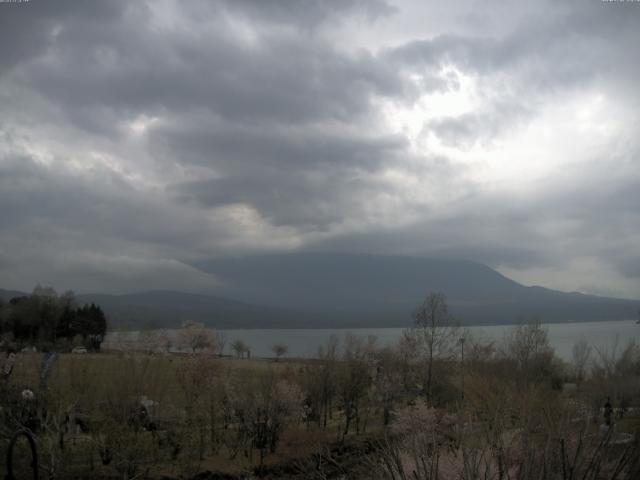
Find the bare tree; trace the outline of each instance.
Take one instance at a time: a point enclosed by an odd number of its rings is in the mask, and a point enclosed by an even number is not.
[[[348,333],[345,337],[342,361],[338,366],[336,389],[337,387],[337,395],[341,405],[345,419],[345,425],[343,436],[349,433],[350,427],[355,421],[356,432],[360,433],[362,409],[370,387],[372,383],[370,359],[374,342],[370,340],[368,341]]]
[[[610,349],[605,347],[601,348],[595,346],[595,351],[597,355],[593,362],[592,375],[607,379],[612,379],[615,375],[615,366],[618,359],[618,351],[620,340],[619,336],[616,334],[613,345]]]
[[[373,385],[374,387],[373,391],[375,400],[381,408],[383,417],[383,423],[385,427],[390,424],[392,411],[395,404],[400,398],[403,393],[403,380],[404,366],[403,361],[397,351],[388,347],[380,350],[376,355],[376,372]]]
[[[592,348],[586,340],[583,338],[573,345],[572,352],[573,365],[577,381],[581,382],[584,380],[586,369],[588,363],[592,352]]]
[[[288,346],[283,343],[279,343],[277,344],[272,345],[271,350],[274,353],[276,357],[276,361],[279,361],[280,358],[288,353]]]
[[[225,333],[220,331],[217,331],[215,337],[216,349],[219,355],[219,356],[223,356],[225,347],[227,342],[227,338]]]
[[[321,362],[317,376],[317,380],[320,392],[320,402],[322,406],[323,426],[326,429],[331,410],[332,402],[336,394],[337,385],[336,366],[338,355],[339,340],[337,336],[332,335],[327,343],[326,347],[321,346],[318,351],[318,358]]]
[[[235,424],[235,438],[230,439],[229,446],[232,460],[242,448],[251,461],[252,449],[258,449],[260,456],[260,466],[262,466],[266,455],[270,453],[275,453],[283,431],[289,422],[295,424],[299,419],[302,411],[303,393],[297,384],[282,377],[274,370],[246,370],[230,378],[226,386],[227,402],[231,408],[229,412],[229,424]]]
[[[166,353],[169,349],[169,339],[167,333],[163,330],[148,330],[140,332],[137,341],[139,347],[143,352],[148,354],[159,353]]]
[[[456,343],[458,339],[458,329],[448,311],[447,300],[445,294],[438,292],[430,292],[414,313],[415,325],[409,333],[413,335],[421,349],[426,361],[427,377],[425,383],[425,391],[428,403],[432,405],[433,365],[436,358],[449,358],[454,354]]]
[[[187,346],[194,353],[199,350],[211,350],[215,348],[215,335],[212,329],[206,328],[203,324],[191,321],[188,321],[183,323],[179,336],[181,344]]]
[[[232,350],[236,353],[237,358],[242,358],[244,355],[244,353],[249,351],[248,347],[242,340],[238,339],[233,342],[232,342],[231,346]]]
[[[539,319],[535,318],[526,324],[520,325],[513,330],[505,339],[503,352],[505,356],[515,362],[518,383],[526,383],[552,377],[554,351],[549,342],[547,329],[543,327]]]

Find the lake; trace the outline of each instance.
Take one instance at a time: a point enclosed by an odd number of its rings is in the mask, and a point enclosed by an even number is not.
[[[377,337],[379,345],[389,345],[395,343],[401,335],[404,329],[400,328],[356,328],[354,329],[262,329],[240,330],[220,330],[226,334],[227,342],[224,354],[232,353],[230,345],[235,339],[240,339],[250,346],[252,357],[272,357],[271,346],[277,343],[287,344],[289,357],[314,357],[320,345],[325,345],[333,334],[341,339],[348,333],[364,337],[371,335]],[[583,338],[597,349],[612,351],[616,344],[618,353],[632,340],[640,343],[640,324],[636,324],[635,320],[619,321],[545,324],[544,326],[548,331],[549,341],[559,357],[567,361],[571,361],[573,344]],[[501,342],[509,331],[516,327],[512,325],[501,325],[497,326],[485,326],[467,327],[474,337],[479,338],[486,342]]]

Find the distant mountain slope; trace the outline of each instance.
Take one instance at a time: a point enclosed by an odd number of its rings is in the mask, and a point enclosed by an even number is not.
[[[198,321],[219,328],[285,328],[290,327],[304,328],[309,320],[298,312],[270,307],[262,307],[232,300],[210,296],[171,291],[151,291],[139,293],[122,295],[88,294],[77,296],[78,303],[96,303],[102,307],[113,325],[132,328],[143,327],[176,327],[186,320]]]
[[[343,318],[351,324],[388,325],[406,325],[409,321],[409,314],[420,302],[428,291],[442,291],[447,295],[452,313],[466,324],[514,322],[523,317],[538,316],[544,321],[579,321],[625,319],[635,318],[640,301],[635,301],[561,292],[538,287],[527,287],[511,280],[485,265],[468,261],[415,258],[410,257],[337,254],[305,254],[266,255],[213,260],[196,264],[198,268],[216,274],[226,283],[219,294],[258,304],[292,308],[309,312],[324,312],[328,318]]]
[[[505,277],[489,267],[475,262],[404,257],[336,254],[286,254],[221,259],[199,263],[195,267],[216,274],[225,284],[212,296],[166,291],[155,291],[123,295],[77,295],[78,303],[95,302],[102,307],[113,326],[137,328],[150,326],[176,327],[186,320],[200,321],[219,328],[314,328],[404,326],[411,325],[411,313],[429,291],[443,291],[447,296],[451,312],[463,325],[511,323],[535,316],[546,322],[589,321],[636,319],[640,301],[627,300],[555,291],[540,287],[526,287]],[[5,299],[24,294],[15,291],[0,290],[0,297]]]
[[[399,306],[415,306],[428,290],[444,291],[450,296],[465,302],[477,303],[511,301],[513,295],[518,294],[524,287],[484,265],[468,261],[436,260],[398,256],[384,256],[333,254],[286,254],[221,259],[197,264],[197,268],[217,274],[227,285],[221,288],[221,294],[257,303],[317,310],[346,310],[395,309]]]
[[[7,302],[12,298],[27,295],[29,294],[23,292],[12,290],[10,290],[0,289],[0,299],[5,300],[3,301]]]

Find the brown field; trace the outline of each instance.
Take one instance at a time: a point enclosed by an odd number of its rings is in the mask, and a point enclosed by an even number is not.
[[[49,457],[60,456],[53,462],[60,462],[66,474],[110,477],[115,475],[122,478],[114,465],[102,466],[98,449],[114,435],[126,440],[127,445],[120,445],[126,458],[128,451],[137,457],[131,461],[137,472],[144,472],[144,477],[179,476],[208,470],[238,475],[253,471],[260,462],[258,453],[254,448],[243,446],[235,456],[222,438],[213,438],[212,431],[217,430],[217,435],[235,436],[234,425],[223,425],[220,401],[229,379],[238,378],[247,382],[247,388],[254,388],[253,382],[264,376],[293,381],[303,369],[315,361],[290,359],[284,360],[242,359],[204,355],[162,355],[110,353],[62,354],[53,368],[46,392],[38,389],[42,353],[20,353],[8,387],[16,391],[28,388],[34,391],[38,402],[46,401],[51,418],[53,405],[58,419],[47,418],[45,427],[37,436],[41,464]],[[303,469],[305,459],[340,440],[343,427],[337,413],[324,429],[311,427],[297,411],[296,419],[290,419],[279,440],[277,450],[265,456],[263,465],[276,465],[298,459]],[[152,409],[158,433],[139,430],[136,434],[129,431],[127,415],[143,396],[158,403]],[[172,458],[157,445],[157,438],[164,434],[164,429],[175,431],[185,445],[177,458]],[[78,427],[53,425],[72,412],[90,421],[90,431],[85,433]],[[207,422],[206,446],[196,445],[202,423]],[[4,459],[6,443],[12,431],[6,424],[1,429]],[[60,430],[64,430],[64,452],[56,452],[57,442]],[[369,429],[380,429],[380,421],[369,419]],[[96,441],[94,430],[99,430],[102,438]],[[26,448],[22,448],[19,456],[28,457]],[[209,375],[200,375],[202,369],[209,370]]]
[[[85,354],[62,354],[52,369],[47,388],[41,388],[39,378],[43,353],[20,353],[11,377],[0,385],[0,455],[4,460],[12,434],[27,428],[36,440],[41,478],[194,478],[204,472],[216,472],[196,478],[341,478],[390,480],[543,478],[568,479],[633,478],[640,470],[640,348],[631,344],[619,358],[595,358],[586,370],[560,362],[549,348],[538,324],[524,328],[501,349],[467,340],[464,363],[454,355],[431,357],[412,347],[409,338],[395,348],[378,349],[372,339],[345,338],[342,349],[327,347],[317,360],[268,360],[219,357],[211,353],[183,354],[156,354],[109,352]],[[30,454],[21,440],[15,449],[16,470],[28,478]],[[603,405],[609,396],[613,408],[607,418]],[[537,474],[542,467],[548,472],[544,478]]]

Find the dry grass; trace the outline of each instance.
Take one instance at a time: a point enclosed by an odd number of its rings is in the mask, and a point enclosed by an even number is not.
[[[77,355],[63,354],[54,365],[47,390],[38,389],[42,354],[19,354],[10,382],[0,386],[0,458],[4,458],[8,437],[20,424],[11,416],[29,409],[39,418],[36,437],[43,469],[41,477],[55,474],[56,478],[159,478],[163,476],[189,478],[205,470],[244,476],[255,471],[256,467],[286,464],[314,469],[312,457],[345,439],[345,399],[357,403],[359,438],[353,425],[346,442],[371,435],[383,438],[382,407],[390,405],[392,412],[388,450],[378,450],[369,469],[381,479],[411,478],[410,471],[421,468],[421,478],[431,478],[433,452],[438,452],[442,478],[473,478],[471,460],[478,460],[489,472],[517,468],[524,480],[542,462],[557,471],[559,442],[569,450],[580,444],[583,457],[598,445],[598,415],[590,405],[602,400],[590,397],[589,384],[567,393],[552,387],[548,373],[525,382],[505,359],[479,360],[466,366],[464,403],[460,401],[459,369],[440,361],[434,368],[434,391],[440,395],[440,410],[408,408],[403,408],[425,396],[415,390],[424,373],[422,363],[394,363],[394,357],[380,357],[382,369],[371,368],[368,356],[330,358],[323,360],[283,360],[241,359],[208,355],[163,355],[110,353]],[[315,394],[315,408],[319,408],[323,381],[330,377],[334,391],[330,404],[327,428],[322,427],[323,411],[314,416],[317,421],[305,421],[302,405]],[[272,452],[267,443],[257,441],[261,426],[270,428],[277,424],[277,448]],[[640,417],[630,414],[616,424],[617,432],[640,432]],[[156,402],[151,411],[153,428],[137,415],[142,397]],[[35,392],[36,401],[21,400],[20,392],[27,387]],[[358,393],[351,390],[352,381],[366,379]],[[443,422],[440,413],[450,413],[457,419]],[[393,468],[381,469],[380,458],[385,458]],[[611,459],[602,457],[603,466]],[[12,395],[16,402],[5,401]]]
[[[230,445],[238,434],[238,426],[232,423],[225,425],[223,401],[230,384],[239,379],[259,379],[273,374],[278,378],[293,378],[305,363],[292,360],[276,362],[272,361],[180,355],[154,355],[110,353],[76,355],[62,354],[53,368],[46,392],[38,389],[42,354],[24,353],[19,355],[10,382],[13,390],[31,389],[39,400],[47,402],[47,418],[37,436],[42,463],[46,464],[59,475],[86,474],[109,477],[131,478],[140,473],[154,477],[193,474],[205,470],[241,474],[253,471],[260,457],[250,444],[241,447],[234,457]],[[275,453],[266,455],[264,463],[269,465],[307,456],[340,437],[337,419],[325,430],[308,425],[297,416],[289,420]],[[158,403],[153,408],[153,418],[158,431],[154,433],[142,430],[134,433],[129,420],[133,410],[143,396]],[[85,419],[89,430],[84,434],[75,425],[61,425],[67,416]],[[119,458],[120,466],[114,460],[107,466],[102,465],[101,452],[106,447]],[[159,445],[168,430],[179,445],[179,452],[175,455],[170,445]],[[5,429],[2,444],[5,448],[9,429]],[[61,434],[65,440],[63,450],[58,445]],[[212,430],[218,438],[212,442]]]

